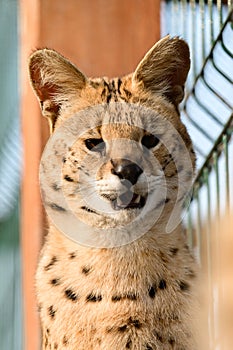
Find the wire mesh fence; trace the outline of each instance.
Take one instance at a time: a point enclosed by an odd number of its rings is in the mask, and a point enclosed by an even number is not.
[[[211,298],[208,311],[209,349],[219,349],[218,314],[218,304],[220,292],[220,287],[213,282],[213,241],[218,248],[218,243],[221,238],[221,229],[218,225],[219,219],[225,212],[232,209],[233,199],[233,144],[231,137],[233,130],[233,6],[232,0],[226,1],[199,0],[199,1],[174,0],[162,2],[162,28],[163,34],[179,35],[186,39],[190,45],[192,64],[187,87],[187,93],[182,108],[181,115],[192,137],[197,155],[197,173],[193,189],[192,200],[188,210],[187,219],[187,228],[189,244],[193,247],[201,266],[207,271],[209,294]],[[214,258],[218,257],[217,251]]]

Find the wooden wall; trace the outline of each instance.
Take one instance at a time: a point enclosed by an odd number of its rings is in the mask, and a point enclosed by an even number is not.
[[[46,227],[40,199],[38,180],[38,168],[40,156],[48,135],[48,130],[45,120],[41,117],[37,101],[29,86],[27,70],[27,58],[34,49],[44,47],[56,49],[75,63],[88,76],[99,76],[103,75],[112,77],[133,71],[145,52],[160,38],[160,0],[55,0],[20,0],[21,68],[21,110],[24,147],[24,173],[22,186],[21,205],[22,210],[21,223],[21,237],[23,260],[23,286],[24,304],[25,350],[38,350],[40,345],[40,335],[36,304],[35,300],[34,277],[38,256],[38,252],[41,246]]]

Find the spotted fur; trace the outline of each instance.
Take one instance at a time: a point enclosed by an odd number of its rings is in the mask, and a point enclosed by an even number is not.
[[[43,336],[43,350],[52,349],[83,350],[121,350],[125,349],[140,350],[195,350],[195,344],[192,323],[192,316],[196,267],[192,255],[186,245],[185,233],[180,223],[169,233],[164,234],[178,191],[178,175],[182,175],[184,184],[192,178],[195,159],[191,141],[178,113],[178,105],[183,97],[183,88],[189,68],[189,49],[182,39],[166,37],[154,46],[146,55],[133,74],[120,78],[109,79],[105,78],[89,79],[67,60],[54,51],[46,49],[37,51],[30,57],[29,65],[31,82],[40,102],[43,115],[48,118],[52,132],[58,130],[66,120],[81,110],[89,116],[82,121],[89,130],[72,147],[66,156],[62,156],[63,168],[63,189],[74,211],[79,213],[84,221],[92,225],[109,229],[126,223],[134,217],[136,210],[121,210],[113,217],[104,216],[95,209],[83,204],[77,190],[82,173],[91,178],[91,166],[95,165],[94,151],[92,162],[86,163],[82,160],[90,153],[90,140],[102,139],[110,144],[113,139],[127,138],[138,145],[147,134],[146,129],[151,128],[156,132],[160,126],[161,118],[169,121],[176,131],[162,130],[170,146],[169,151],[163,144],[153,147],[152,151],[160,163],[167,185],[167,197],[157,203],[150,215],[163,206],[159,221],[141,237],[126,245],[109,248],[102,246],[99,238],[99,247],[93,248],[81,245],[70,240],[51,223],[41,255],[36,277],[37,290]],[[114,189],[108,187],[108,179],[116,178],[117,167],[112,160],[104,163],[97,173],[97,186],[99,193],[108,203],[115,200],[116,193]],[[183,166],[178,157],[178,168],[174,159],[180,147],[180,137],[188,151],[191,161],[191,171]],[[140,148],[130,149],[113,148],[109,150],[111,159],[123,159],[126,151],[137,157]],[[103,125],[103,114],[94,116],[87,113],[91,107],[98,105],[110,122],[107,127]],[[65,217],[67,213],[62,203],[47,203],[51,210],[58,212]],[[155,165],[145,161],[143,165],[153,180],[156,175]],[[145,190],[139,180],[143,174],[139,174],[134,185],[141,197]],[[51,191],[58,192],[62,190],[52,177],[51,182]],[[141,118],[142,108],[150,109],[154,112]],[[95,118],[99,118],[98,127],[90,128]],[[134,126],[134,120],[140,122],[143,127]],[[46,169],[54,164],[44,163],[42,167]],[[153,190],[157,185],[151,179]],[[102,240],[110,238],[107,233]],[[67,141],[61,140],[60,146]],[[60,149],[55,149],[58,155]]]

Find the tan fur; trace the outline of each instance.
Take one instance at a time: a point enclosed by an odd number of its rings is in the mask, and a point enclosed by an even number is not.
[[[29,66],[32,85],[40,101],[43,114],[49,119],[52,131],[57,130],[67,120],[80,111],[84,111],[82,122],[87,131],[73,145],[66,156],[63,168],[63,190],[72,209],[80,215],[83,221],[90,224],[95,232],[95,227],[105,228],[103,238],[97,237],[97,248],[86,247],[72,241],[60,232],[51,222],[45,244],[42,250],[36,280],[43,335],[43,349],[94,350],[121,350],[126,349],[141,350],[162,349],[191,350],[196,349],[192,322],[194,303],[194,284],[196,273],[195,262],[186,244],[185,233],[180,223],[174,226],[172,232],[165,233],[168,221],[172,212],[178,191],[178,175],[182,177],[182,196],[184,196],[192,178],[195,159],[191,141],[178,113],[178,104],[183,98],[183,87],[189,68],[189,51],[185,42],[177,38],[166,37],[153,47],[139,65],[134,74],[118,79],[90,79],[86,77],[64,58],[54,51],[45,49],[37,51],[30,58]],[[156,180],[162,168],[166,181],[167,198],[163,203],[164,207],[158,221],[142,236],[126,245],[103,248],[105,241],[109,239],[111,229],[128,223],[137,214],[137,210],[121,210],[113,215],[99,215],[81,208],[82,196],[75,190],[81,181],[82,171],[87,171],[90,178],[97,159],[85,146],[85,139],[102,138],[108,145],[108,160],[99,168],[95,179],[98,195],[106,198],[106,203],[110,202],[110,197],[119,195],[117,186],[121,187],[120,181],[112,172],[112,160],[121,160],[132,156],[136,163],[141,162],[151,182],[152,190],[156,190]],[[140,144],[147,130],[163,134],[165,144],[160,144],[151,151],[161,165],[160,169],[144,157]],[[178,153],[182,143],[187,148],[191,166],[182,166],[183,153]],[[142,174],[133,188],[139,195],[144,195],[146,190]],[[153,209],[142,220],[142,225],[154,215]],[[59,190],[55,179],[51,178],[51,190]],[[128,139],[127,148],[120,143],[122,138]],[[52,209],[61,208],[59,203],[53,203]],[[97,105],[99,114],[89,108]],[[170,152],[175,156],[177,162],[170,158]],[[48,168],[51,164],[43,162],[43,167]],[[164,128],[166,120],[172,127]],[[84,163],[87,156],[91,159]],[[98,121],[98,126],[91,128]]]

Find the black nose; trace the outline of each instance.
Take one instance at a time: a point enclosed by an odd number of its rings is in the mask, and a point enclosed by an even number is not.
[[[113,166],[112,171],[111,169],[112,174],[116,175],[121,179],[127,180],[133,185],[137,182],[138,178],[142,173],[143,171],[137,164],[126,159],[120,159],[118,160],[111,160],[111,162]]]

